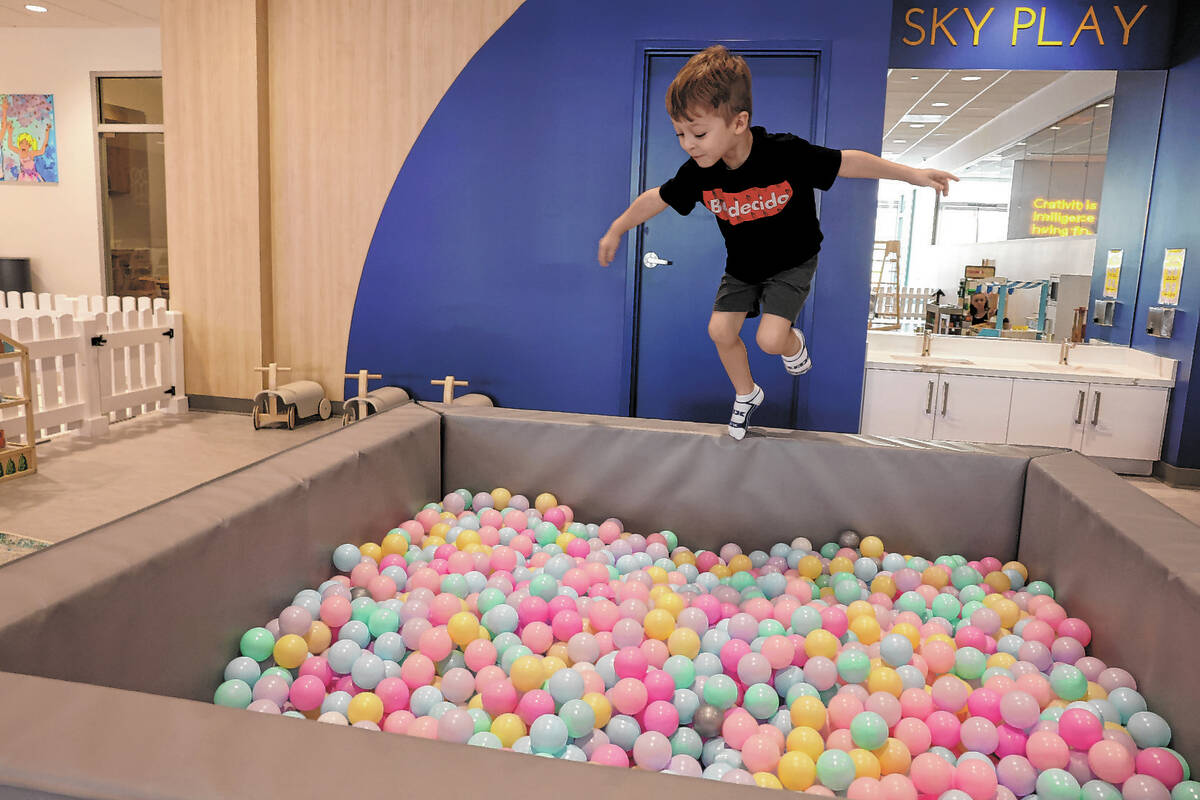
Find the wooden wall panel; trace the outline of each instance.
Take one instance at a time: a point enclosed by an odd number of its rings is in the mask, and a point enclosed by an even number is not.
[[[265,91],[260,91],[260,54],[265,43],[265,0],[174,0],[162,3],[162,17],[167,209],[172,307],[185,313],[185,359],[189,393],[249,398],[261,384],[252,370],[271,350],[269,250],[264,216],[269,210],[268,172],[260,152],[266,135]]]
[[[437,103],[469,59],[520,4],[520,0],[273,0],[269,6],[271,189],[275,361],[294,367],[291,375],[320,381],[331,398],[341,399],[349,328],[363,263],[385,199],[410,148]],[[384,365],[353,365],[378,371]]]

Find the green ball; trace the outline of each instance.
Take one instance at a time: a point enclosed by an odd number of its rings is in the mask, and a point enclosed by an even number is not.
[[[806,682],[800,682],[792,685],[788,690],[785,699],[785,703],[789,708],[794,704],[795,700],[802,696],[808,696],[819,697],[820,693],[816,688]]]
[[[428,503],[422,507],[422,510],[432,510],[440,512],[442,509],[440,503]]]
[[[703,694],[705,702],[723,711],[729,709],[735,704],[737,697],[737,687],[734,681],[726,675],[719,673],[708,677],[703,688]]]
[[[1050,584],[1044,581],[1034,581],[1025,586],[1025,591],[1032,595],[1044,595],[1054,598],[1054,591]]]
[[[239,647],[241,654],[260,662],[264,661],[272,655],[275,643],[275,638],[271,632],[264,627],[256,627],[245,632],[241,638]]]
[[[467,711],[475,722],[474,731],[477,733],[489,731],[492,723],[492,718],[487,712],[480,708],[472,708]]]
[[[1081,786],[1074,776],[1062,769],[1052,768],[1041,772],[1036,781],[1036,792],[1041,800],[1081,800]]]
[[[730,576],[731,585],[740,592],[754,585],[754,577],[747,571],[741,571]]]
[[[851,721],[850,730],[853,742],[859,747],[866,750],[875,750],[881,747],[886,743],[888,736],[888,725],[882,716],[875,712],[864,711],[855,715]]]
[[[1169,747],[1162,748],[1171,753],[1181,764],[1183,771],[1183,781],[1191,781],[1191,772],[1190,767],[1186,759],[1181,754]]]
[[[672,747],[672,755],[685,754],[697,759],[701,759],[703,740],[693,729],[682,725],[669,739]]]
[[[572,738],[578,738],[592,732],[596,721],[595,712],[589,704],[580,699],[571,699],[563,703],[557,714],[565,723],[568,735]]]
[[[478,610],[481,615],[492,608],[505,602],[505,595],[501,590],[494,587],[486,587],[479,595],[477,599]]]
[[[826,574],[822,574],[817,577],[814,582],[818,589],[822,589],[831,585],[831,580],[830,576]]]
[[[982,604],[981,602],[986,595],[986,591],[979,585],[971,585],[960,590],[958,598],[965,606],[970,603],[978,602]]]
[[[786,628],[777,620],[773,618],[769,618],[762,620],[759,624],[759,637],[768,637],[774,635],[782,635],[786,633]]]
[[[969,681],[977,679],[981,676],[986,668],[987,656],[975,647],[961,647],[956,651],[955,658],[954,672],[962,679]]]
[[[472,493],[466,489],[460,488],[453,492],[463,498],[465,510],[472,510],[473,497]]]
[[[1172,800],[1200,800],[1200,783],[1189,780],[1184,780],[1177,784],[1171,791]]]
[[[951,580],[956,589],[961,590],[969,586],[978,584],[982,581],[982,577],[977,570],[969,566],[960,566],[952,569]]]
[[[972,615],[978,610],[985,607],[982,602],[977,600],[963,601],[961,597],[959,599],[963,602],[961,614],[962,620],[968,624]]]
[[[926,610],[926,602],[924,598],[913,590],[902,594],[896,602],[895,607],[901,611],[906,611],[919,614]]]
[[[398,632],[400,624],[399,614],[388,608],[375,608],[368,617],[367,624],[371,636],[376,638],[387,632]]]
[[[922,557],[914,556],[908,560],[907,567],[912,569],[920,573],[924,572],[930,565],[929,561]]]
[[[779,710],[779,697],[775,689],[764,683],[757,683],[746,688],[743,701],[743,708],[758,720],[763,721],[774,715]]]
[[[240,679],[232,679],[224,682],[217,688],[214,694],[214,703],[223,706],[244,709],[251,703],[253,694],[251,687],[244,681]]]
[[[294,680],[294,677],[290,671],[281,667],[275,666],[263,670],[262,674],[259,678],[269,675],[276,675],[284,679],[290,688]]]
[[[543,521],[535,524],[534,529],[534,533],[539,544],[544,546],[555,542],[560,534],[560,530],[552,523]]]
[[[1087,679],[1080,669],[1068,664],[1061,663],[1055,665],[1050,674],[1050,684],[1052,689],[1060,698],[1069,702],[1079,700],[1087,694]]]
[[[848,605],[853,602],[862,598],[862,590],[856,581],[840,581],[834,587],[834,596],[837,601],[844,605]]]
[[[376,608],[376,603],[372,598],[364,596],[356,599],[351,602],[352,612],[352,619],[367,623],[371,615]]]
[[[691,659],[683,655],[676,655],[668,657],[663,666],[663,670],[672,677],[677,690],[690,687],[695,681],[695,665]]]
[[[1081,794],[1082,800],[1122,800],[1122,793],[1111,784],[1098,779],[1093,779],[1085,783],[1081,788]]]
[[[841,792],[847,789],[855,777],[855,765],[849,754],[840,750],[832,749],[823,751],[817,760],[816,765],[817,777],[821,784],[835,792]]]
[[[936,558],[934,564],[939,565],[948,566],[952,568],[957,565],[953,557],[949,555],[944,555]]]
[[[839,676],[847,683],[860,683],[868,678],[871,667],[870,659],[867,654],[857,650],[843,650],[837,657],[836,663]]]
[[[534,576],[531,580],[528,587],[529,593],[537,596],[547,601],[551,600],[557,595],[558,587],[558,582],[553,576],[545,573],[541,573]]]
[[[821,556],[828,559],[831,559],[835,557],[839,549],[839,545],[835,542],[828,542],[822,546],[819,551]]]
[[[667,546],[669,551],[678,547],[678,535],[669,530],[664,530],[659,533],[667,540]]]
[[[451,573],[443,576],[440,586],[441,592],[451,594],[461,599],[465,599],[469,593],[469,587],[464,575],[456,573]]]
[[[957,621],[962,610],[962,606],[958,599],[948,594],[938,594],[933,600],[931,607],[933,615],[937,616],[952,622]]]

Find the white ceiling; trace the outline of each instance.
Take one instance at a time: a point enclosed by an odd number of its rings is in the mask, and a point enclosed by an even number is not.
[[[26,0],[0,0],[0,27],[155,27],[159,26],[160,0],[28,0],[46,8],[47,13],[36,13],[25,10]]]

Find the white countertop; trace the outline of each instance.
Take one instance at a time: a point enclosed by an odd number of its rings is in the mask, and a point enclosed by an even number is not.
[[[1059,364],[1061,343],[960,336],[931,336],[930,356],[921,356],[922,335],[907,333],[869,332],[866,368],[998,377],[1160,387],[1174,387],[1177,361],[1124,347],[1095,344],[1082,344],[1069,348],[1067,365]]]

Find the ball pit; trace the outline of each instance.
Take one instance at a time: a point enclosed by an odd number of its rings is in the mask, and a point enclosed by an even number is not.
[[[1066,613],[1047,582],[1033,580],[1022,563],[944,555],[929,560],[886,551],[882,539],[847,531],[815,551],[805,538],[744,554],[737,545],[692,552],[670,531],[628,533],[616,519],[585,525],[549,492],[528,498],[496,488],[489,493],[457,490],[385,534],[380,543],[342,544],[332,554],[337,574],[317,588],[301,590],[276,619],[246,632],[213,697],[218,704],[534,755],[874,800],[1037,798],[1044,800],[1197,798],[1187,763],[1170,748],[1170,724],[1145,706],[1132,675],[1086,655],[1092,629]]]

